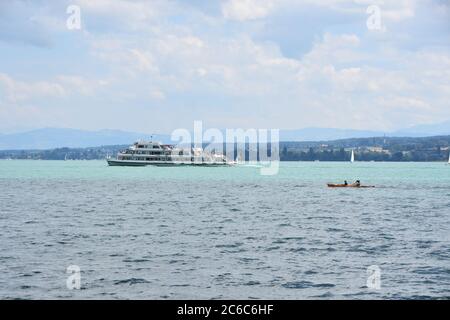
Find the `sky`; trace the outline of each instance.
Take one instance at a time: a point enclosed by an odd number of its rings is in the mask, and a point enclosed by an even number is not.
[[[262,128],[295,129],[309,127],[342,128],[389,131],[420,124],[436,123],[450,120],[450,0],[327,0],[95,0],[44,0],[26,1],[0,1],[0,134],[46,127],[59,127],[91,130],[112,129],[149,133],[168,133],[177,128],[191,129],[195,120],[203,120],[204,127],[225,128]],[[73,18],[73,11],[66,12],[71,4],[80,9],[80,28],[67,28],[68,19]]]

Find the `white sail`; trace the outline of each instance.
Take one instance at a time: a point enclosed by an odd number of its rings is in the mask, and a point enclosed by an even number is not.
[[[351,160],[350,160],[352,164],[355,160],[354,151],[353,149],[351,155]]]
[[[237,155],[235,161],[237,164],[241,164],[245,162],[245,160],[242,154],[242,152],[240,149],[237,153]]]
[[[449,155],[448,164],[450,164],[450,152]]]

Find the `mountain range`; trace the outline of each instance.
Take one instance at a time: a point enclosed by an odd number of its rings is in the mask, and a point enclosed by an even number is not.
[[[130,132],[118,130],[107,130],[91,131],[75,129],[61,128],[43,128],[24,132],[8,134],[0,134],[0,150],[48,149],[61,147],[80,148],[108,145],[115,145],[130,144],[134,141],[153,138],[155,140],[165,143],[174,143],[170,139],[170,135],[166,134],[153,134]],[[431,125],[420,125],[391,132],[328,128],[307,128],[295,130],[280,130],[280,141],[324,141],[341,139],[356,138],[379,137],[385,135],[391,137],[420,137],[444,135],[450,135],[450,121]]]

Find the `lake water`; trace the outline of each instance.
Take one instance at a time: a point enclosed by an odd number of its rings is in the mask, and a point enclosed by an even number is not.
[[[258,168],[253,166],[218,168],[107,167],[104,161],[6,161],[0,161],[0,298],[48,299],[57,298],[216,299],[227,298],[248,299],[314,299],[450,298],[450,166],[443,163],[342,163],[308,162],[282,163],[278,175],[262,177]],[[81,290],[69,290],[66,286],[66,267],[77,264],[81,270]],[[326,182],[341,182],[345,179],[378,186],[373,189],[328,189]],[[367,287],[367,268],[374,265],[380,268],[381,289]]]

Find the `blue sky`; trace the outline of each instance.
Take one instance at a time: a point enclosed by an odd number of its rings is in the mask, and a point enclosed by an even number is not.
[[[205,127],[232,128],[269,128],[292,129],[307,127],[325,127],[382,130],[393,130],[418,124],[435,123],[450,120],[450,0],[434,0],[367,1],[315,0],[207,0],[163,1],[119,0],[23,1],[0,1],[0,133],[47,127],[66,127],[93,130],[109,128],[143,132],[170,132],[176,128],[192,128],[193,120],[202,120]],[[80,30],[69,30],[66,26],[68,5],[80,6],[82,26]],[[380,8],[381,28],[371,31],[365,24],[370,15],[366,11],[371,4]]]

